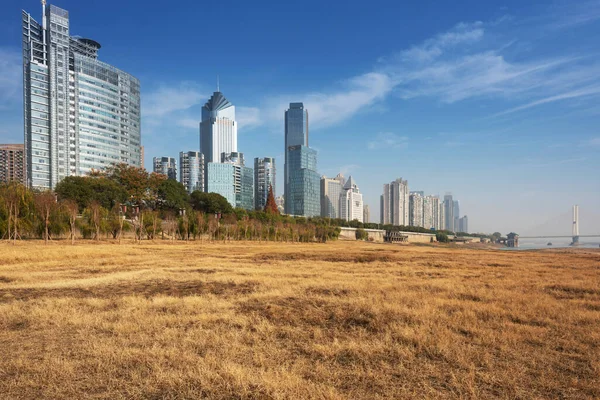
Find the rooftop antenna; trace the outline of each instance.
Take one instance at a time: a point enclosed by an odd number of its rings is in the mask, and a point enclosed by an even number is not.
[[[217,92],[220,92],[219,83],[219,75],[217,75]]]

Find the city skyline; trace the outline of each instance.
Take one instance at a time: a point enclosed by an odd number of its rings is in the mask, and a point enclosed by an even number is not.
[[[312,33],[302,32],[313,46],[272,52],[280,38],[258,34],[284,29],[275,22],[262,32],[254,23],[245,38],[236,31],[226,33],[224,51],[217,50],[214,65],[189,68],[174,62],[182,48],[173,41],[171,46],[164,46],[172,28],[160,32],[167,38],[158,43],[152,32],[138,28],[134,6],[125,4],[120,13],[132,23],[107,32],[108,8],[93,15],[82,5],[68,1],[55,3],[71,13],[72,32],[89,35],[103,44],[102,58],[140,78],[142,85],[142,134],[148,170],[153,156],[164,155],[175,157],[180,150],[196,150],[200,108],[214,89],[216,75],[221,74],[221,85],[238,108],[240,147],[249,157],[270,156],[282,160],[283,112],[290,101],[303,101],[311,113],[311,144],[319,153],[319,174],[333,177],[340,171],[362,182],[361,191],[377,217],[381,185],[401,175],[415,188],[439,196],[450,190],[461,200],[461,207],[470,218],[471,231],[520,230],[543,225],[554,216],[568,212],[572,204],[579,204],[586,216],[586,226],[599,223],[593,207],[600,203],[600,188],[596,174],[599,167],[600,138],[595,128],[598,118],[594,103],[598,88],[597,59],[590,39],[597,30],[597,2],[580,2],[576,8],[546,4],[525,5],[509,2],[502,9],[481,5],[459,6],[451,13],[445,4],[435,14],[437,23],[420,28],[409,22],[417,11],[406,9],[406,28],[396,28],[379,20],[378,27],[367,21],[359,32],[374,31],[357,40],[370,44],[378,31],[376,45],[360,51],[360,61],[339,38],[356,29],[358,11],[353,3],[339,12],[339,33],[324,35],[318,43]],[[33,12],[40,4],[9,1],[4,13],[0,51],[0,67],[3,73],[0,117],[4,122],[1,143],[19,143],[22,139],[22,118],[20,114],[19,15],[21,6]],[[156,50],[157,69],[150,68],[149,56],[120,43],[125,35],[144,46],[144,41],[135,38],[142,31]],[[264,43],[264,51],[255,57],[242,48],[227,53],[233,39],[242,44],[247,40]],[[297,59],[307,60],[308,69],[285,68]],[[291,42],[301,34],[293,23],[284,42]],[[242,3],[232,9],[233,17],[249,11]],[[435,80],[427,80],[434,67],[446,73]],[[423,20],[434,20],[433,11],[419,11]],[[322,17],[311,15],[311,19],[318,27]],[[233,54],[243,63],[233,68]],[[380,29],[395,33],[387,40]],[[284,187],[279,174],[278,196]],[[330,7],[311,3],[314,10]],[[533,34],[542,27],[545,38]],[[272,11],[287,12],[283,4]],[[324,53],[336,48],[333,56]],[[557,189],[555,179],[563,182]]]

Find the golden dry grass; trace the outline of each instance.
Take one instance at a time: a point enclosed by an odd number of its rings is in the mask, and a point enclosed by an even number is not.
[[[600,398],[600,252],[592,250],[555,250],[532,252],[514,252],[459,248],[339,242],[330,244],[188,243],[98,244],[82,242],[76,245],[30,243],[0,244],[0,397],[7,399],[99,398],[104,399],[289,398],[342,399],[377,398]]]

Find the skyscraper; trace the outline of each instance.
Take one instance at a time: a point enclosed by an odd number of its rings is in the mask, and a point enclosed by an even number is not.
[[[267,202],[269,190],[271,186],[274,196],[276,192],[276,173],[275,158],[266,157],[264,158],[254,158],[254,194],[255,210],[263,210]]]
[[[468,233],[468,218],[466,215],[460,218],[459,219],[459,223],[458,232],[461,232]]]
[[[423,227],[429,229],[434,227],[434,206],[435,196],[423,196]]]
[[[285,143],[284,152],[285,156],[284,165],[284,185],[285,209],[287,214],[292,214],[293,205],[291,201],[290,190],[290,147],[302,145],[308,148],[308,111],[304,109],[303,103],[299,102],[297,103],[290,103],[289,109],[285,111]],[[316,170],[316,152],[315,154],[315,172]]]
[[[320,202],[321,208],[321,216],[332,218],[340,218],[340,197],[343,185],[338,178],[342,175],[340,174],[335,178],[328,178],[324,175],[321,179],[321,187],[320,194],[321,198]]]
[[[454,210],[454,203],[453,198],[451,194],[446,194],[444,197],[444,202],[443,206],[444,210],[444,229],[450,231],[454,231],[454,217],[455,219]]]
[[[423,227],[424,225],[423,213],[424,207],[424,197],[420,194],[424,192],[412,192],[409,196],[409,225],[419,227]]]
[[[315,150],[303,145],[297,145],[288,147],[288,172],[289,174],[288,191],[285,195],[285,205],[287,214],[309,217],[318,216],[320,212],[320,178],[317,172],[317,153]]]
[[[363,222],[363,198],[358,187],[351,176],[350,176],[344,186],[340,198],[340,218],[349,221],[358,220],[356,221]]]
[[[169,179],[177,180],[177,164],[175,158],[169,157],[153,157],[153,172],[167,176],[168,180]]]
[[[26,169],[25,163],[24,144],[0,144],[0,183],[17,182],[22,184],[26,183],[25,179]]]
[[[380,215],[381,213],[380,220],[381,224],[392,224],[391,201],[391,184],[384,184],[383,189],[383,193],[380,199]]]
[[[39,189],[53,189],[59,181],[68,176],[88,174],[92,169],[99,170],[116,163],[124,163],[137,167],[141,166],[141,148],[140,84],[136,78],[110,65],[98,60],[99,43],[93,40],[70,35],[69,12],[52,5],[46,6],[43,0],[42,5],[42,24],[37,23],[28,12],[22,11],[24,92],[24,133],[28,186]]]
[[[407,181],[400,178],[390,183],[390,196],[391,200],[390,204],[391,222],[394,225],[399,225],[404,226],[409,225],[409,190]]]
[[[186,152],[180,152],[179,175],[179,179],[189,193],[196,191],[204,191],[204,157],[202,153],[194,151],[190,151]]]
[[[237,151],[237,123],[235,119],[235,108],[224,96],[221,92],[216,91],[202,108],[202,120],[200,124],[200,151],[204,156],[205,163],[219,163],[223,153],[229,154]]]
[[[460,209],[459,202],[460,201],[457,200],[453,201],[453,216],[454,218],[453,231],[457,232],[460,228],[459,223],[460,225]]]
[[[370,223],[370,210],[369,206],[365,204],[363,207],[363,223]]]
[[[206,180],[207,192],[211,192],[220,194],[227,199],[230,204],[234,207],[239,207],[248,210],[254,209],[254,178],[252,168],[245,166],[243,153],[236,152],[222,153],[221,163],[213,162],[206,164]]]

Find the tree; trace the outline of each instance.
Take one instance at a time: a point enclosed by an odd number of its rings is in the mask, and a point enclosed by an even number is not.
[[[278,215],[280,214],[277,206],[271,185],[269,185],[269,189],[267,201],[264,208],[264,212],[268,214]]]
[[[495,243],[499,242],[498,241],[502,236],[503,235],[499,232],[494,232],[491,237],[493,242]]]
[[[69,229],[70,233],[71,243],[74,244],[75,240],[75,235],[76,221],[79,209],[78,205],[76,201],[71,199],[67,199],[62,202],[61,205],[65,212],[68,218],[69,222]]]
[[[213,214],[217,213],[226,214],[232,213],[233,209],[231,205],[223,196],[217,193],[206,193],[198,191],[194,191],[191,195],[190,202],[194,210],[209,214]]]
[[[163,210],[169,210],[178,212],[181,209],[185,209],[189,204],[189,196],[183,184],[172,179],[165,179],[159,185],[157,191],[157,199],[158,197],[157,206]]]
[[[436,240],[439,242],[443,243],[447,243],[449,242],[449,238],[447,234],[443,232],[440,232],[436,233]]]
[[[104,230],[105,226],[105,219],[108,213],[106,209],[101,206],[97,201],[92,201],[84,213],[85,218],[89,224],[93,228],[94,240],[100,240],[100,233]]]
[[[356,228],[355,235],[357,240],[367,240],[368,238],[368,234],[364,229],[360,228],[358,228],[357,230]]]
[[[43,237],[46,245],[50,237],[49,231],[50,217],[53,212],[57,207],[57,201],[54,193],[47,191],[43,192],[34,194],[35,207],[38,215],[43,222],[44,228]]]
[[[81,212],[93,201],[97,202],[106,209],[111,209],[123,202],[127,200],[128,195],[125,189],[118,183],[103,176],[91,177],[70,176],[65,178],[57,184],[55,190],[60,200],[65,200],[70,199],[76,201]]]
[[[128,165],[124,163],[116,164],[105,169],[104,174],[107,178],[117,183],[126,191],[128,200],[140,204],[148,200],[149,188],[149,173],[144,169]]]

